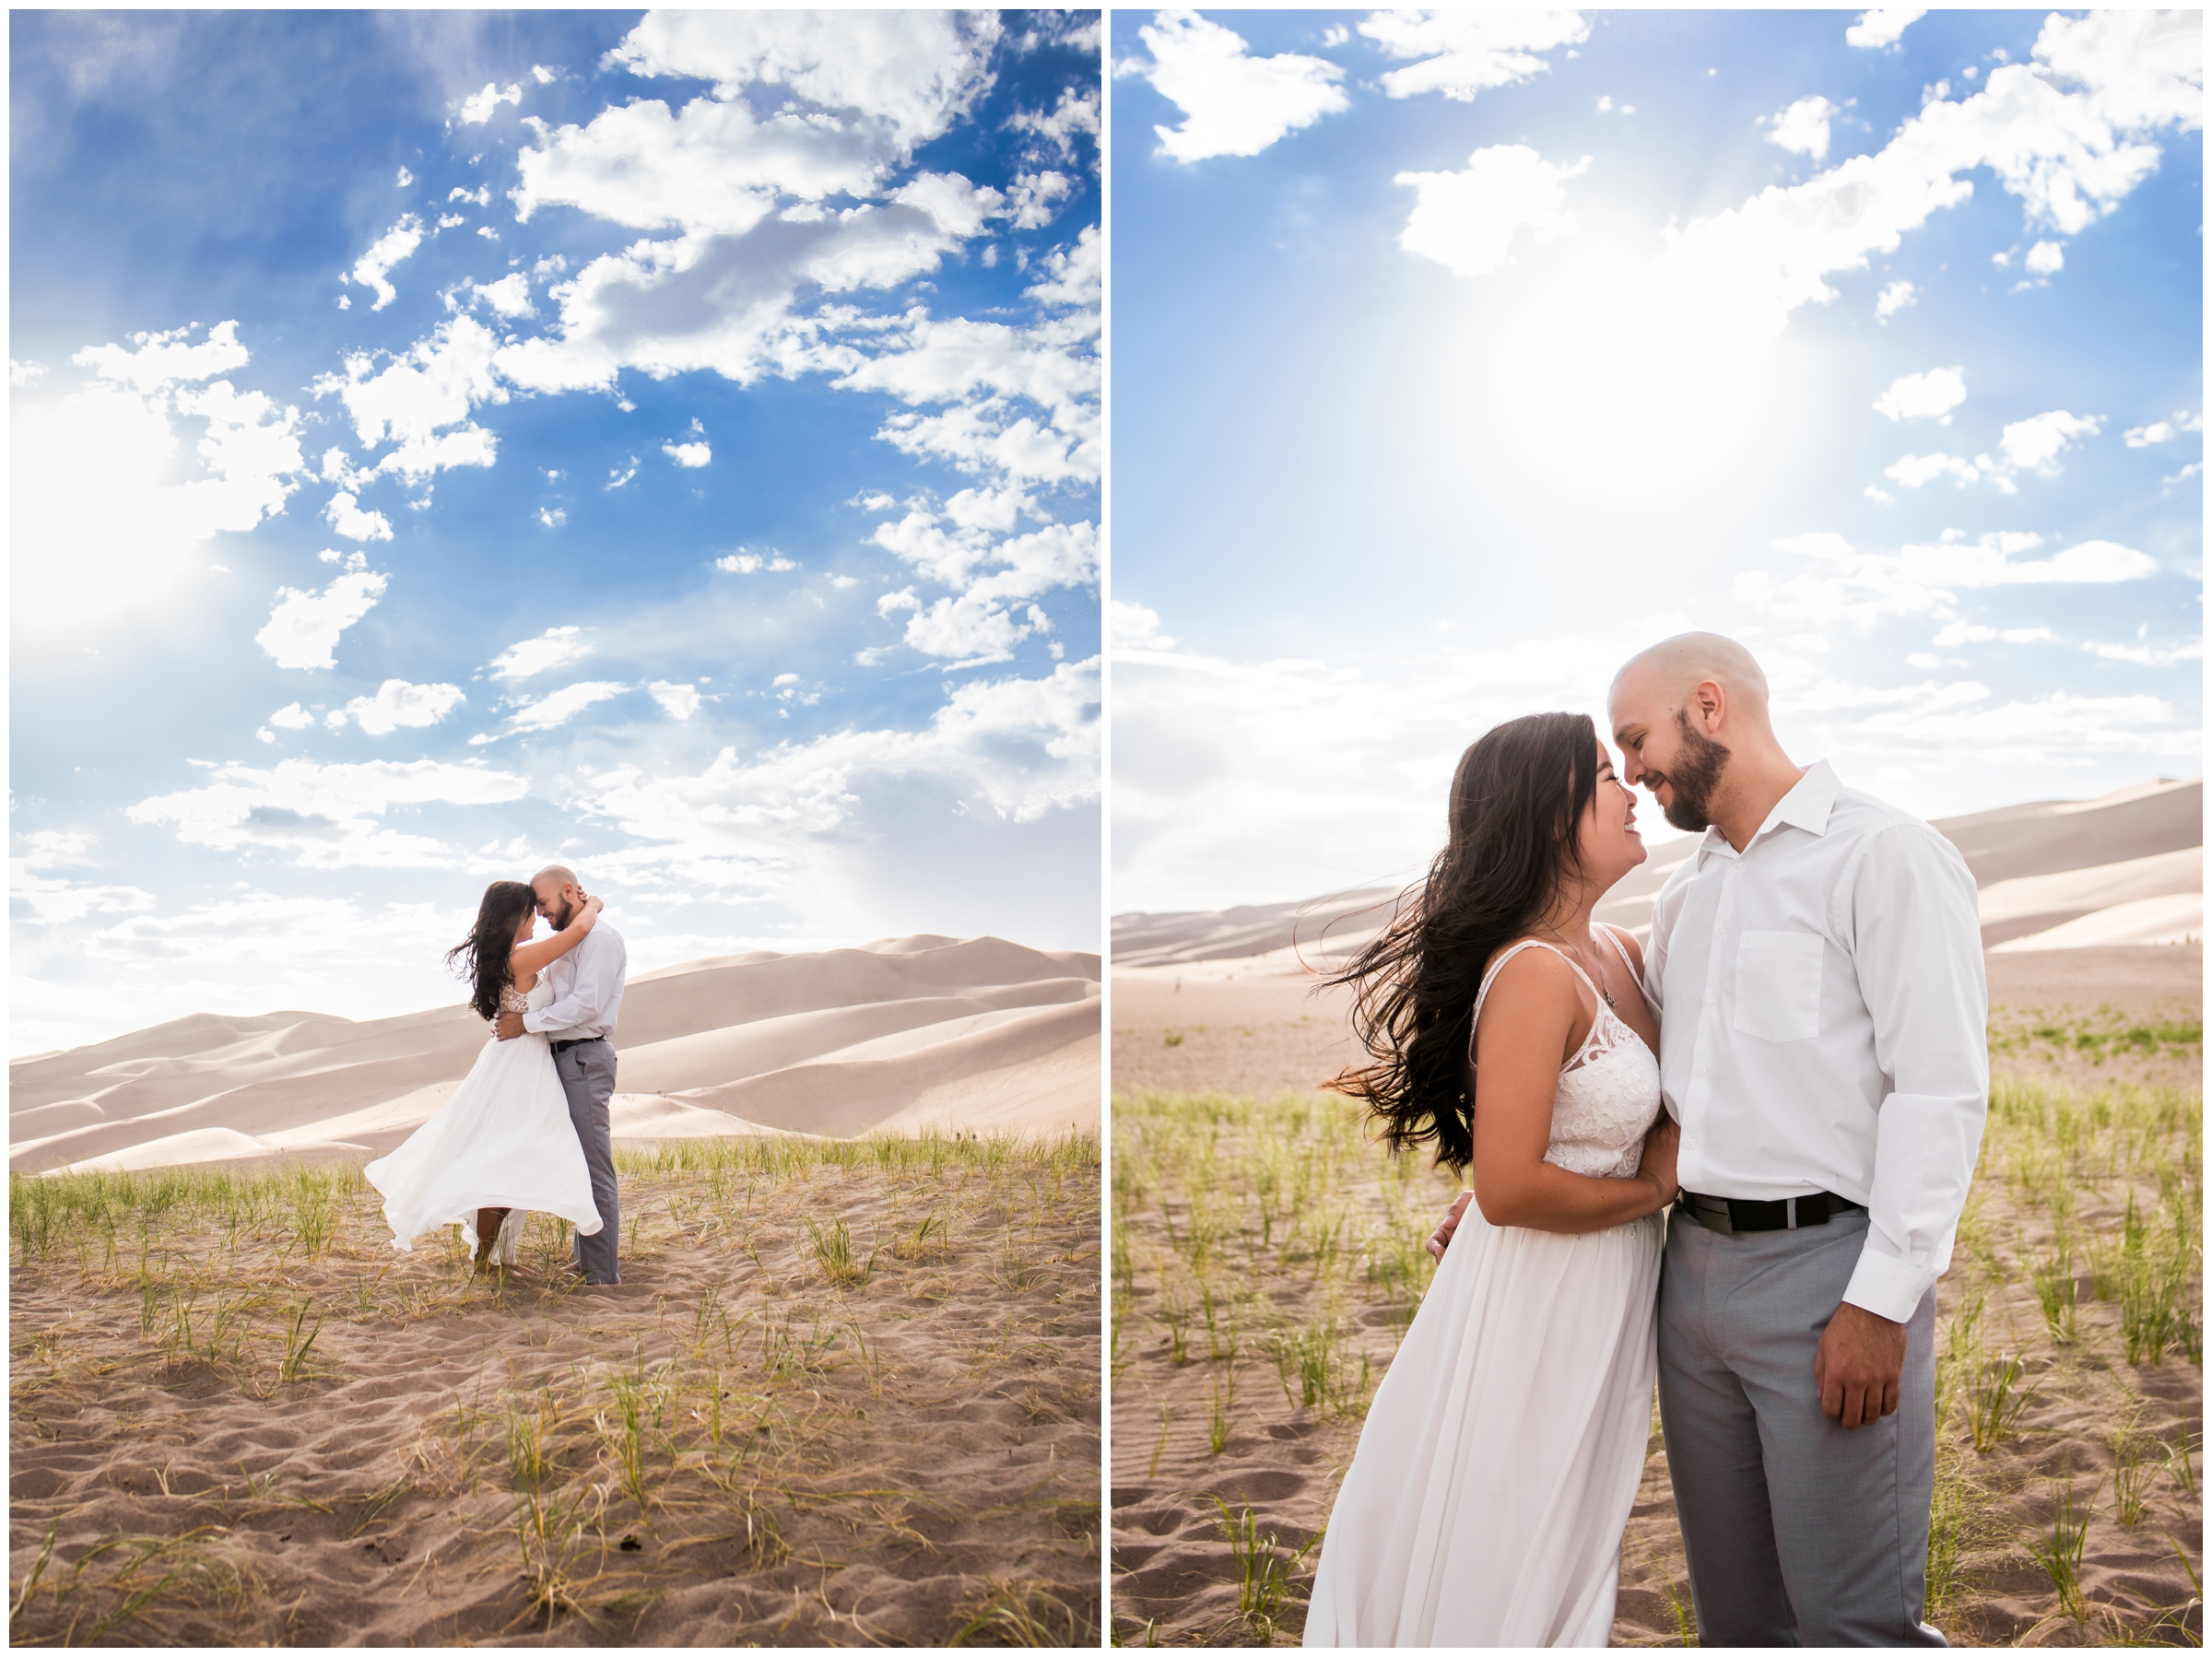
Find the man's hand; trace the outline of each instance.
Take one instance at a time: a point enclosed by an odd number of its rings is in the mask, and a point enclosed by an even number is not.
[[[503,1012],[499,1017],[495,1025],[498,1040],[508,1040],[515,1039],[525,1033],[524,1016],[514,1012]]]
[[[1847,1302],[1841,1304],[1822,1334],[1815,1357],[1815,1381],[1823,1413],[1849,1430],[1891,1414],[1898,1408],[1902,1365],[1907,1348],[1907,1327]]]
[[[1428,1252],[1440,1263],[1469,1203],[1474,1199],[1473,1191],[1463,1191],[1427,1243]]]

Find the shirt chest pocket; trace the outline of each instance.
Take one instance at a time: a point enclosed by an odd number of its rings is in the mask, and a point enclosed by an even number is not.
[[[1733,1028],[1765,1041],[1783,1042],[1814,1040],[1818,1034],[1825,942],[1817,934],[1794,932],[1747,931],[1741,936],[1735,967]]]

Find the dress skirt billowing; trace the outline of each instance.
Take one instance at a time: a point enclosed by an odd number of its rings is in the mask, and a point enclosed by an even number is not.
[[[585,1236],[602,1228],[583,1155],[545,1035],[527,1034],[509,1041],[488,1040],[465,1080],[441,1108],[393,1153],[366,1166],[364,1176],[385,1198],[383,1208],[396,1251],[410,1252],[415,1236],[457,1223],[469,1248],[477,1244],[474,1224],[479,1207],[506,1207],[514,1211],[500,1232],[501,1258],[512,1264],[523,1218],[527,1211],[549,1212],[570,1220]]]
[[[1574,1236],[1490,1225],[1470,1203],[1423,1303],[1368,1411],[1356,1458],[1336,1499],[1316,1572],[1304,1639],[1307,1646],[1605,1646],[1618,1590],[1619,1543],[1640,1482],[1650,1430],[1655,1365],[1655,1300],[1664,1223],[1657,1214],[1596,1233]]]

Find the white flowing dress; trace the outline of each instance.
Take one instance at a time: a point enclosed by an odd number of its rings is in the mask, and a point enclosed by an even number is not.
[[[488,1039],[465,1080],[441,1109],[389,1156],[368,1164],[363,1175],[385,1198],[383,1208],[396,1252],[411,1252],[414,1237],[449,1224],[460,1224],[464,1241],[472,1252],[478,1242],[474,1222],[480,1207],[507,1207],[512,1211],[500,1229],[499,1258],[512,1265],[524,1222],[532,1209],[568,1218],[585,1236],[601,1229],[585,1160],[545,1034],[527,1033],[510,1040]],[[526,998],[511,987],[501,994],[501,1011],[534,1011],[550,1003],[553,989],[543,974]]]
[[[1333,1511],[1312,1590],[1305,1646],[1606,1646],[1618,1590],[1620,1541],[1645,1462],[1655,1373],[1655,1300],[1664,1229],[1658,1214],[1582,1236],[1490,1225],[1470,1202],[1406,1336],[1378,1390]],[[1657,1059],[1599,995],[1591,1034],[1560,1072],[1546,1161],[1588,1176],[1631,1176],[1661,1105]],[[1539,942],[1526,939],[1500,953],[1481,984],[1475,1010],[1507,959]]]

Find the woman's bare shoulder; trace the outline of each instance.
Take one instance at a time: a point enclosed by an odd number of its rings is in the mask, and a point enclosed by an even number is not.
[[[1641,976],[1644,969],[1644,958],[1641,945],[1633,934],[1627,929],[1608,923],[1599,923],[1625,953],[1635,971]]]

